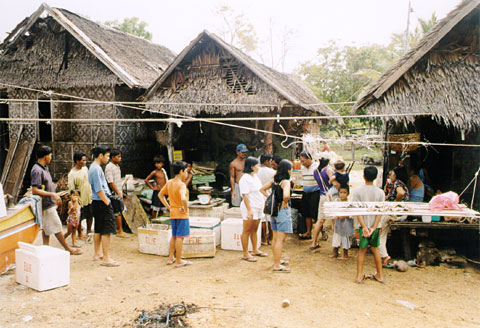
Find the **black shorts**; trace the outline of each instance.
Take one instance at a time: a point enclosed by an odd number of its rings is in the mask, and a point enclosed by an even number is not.
[[[114,216],[121,216],[124,209],[124,204],[122,199],[118,196],[112,196],[110,199],[113,210]]]
[[[314,191],[316,192],[304,193],[302,197],[301,213],[303,218],[311,218],[315,220],[317,219],[318,215],[318,210],[320,195],[320,191]]]
[[[81,208],[81,219],[91,219],[93,217],[92,212],[92,204],[89,204]]]
[[[152,206],[159,208],[161,208],[163,205],[160,200],[158,196],[160,191],[156,190],[154,190],[152,196]]]
[[[95,219],[94,222],[94,232],[103,235],[116,233],[115,224],[115,219],[112,206],[110,203],[108,206],[102,201],[93,200],[92,205],[93,215]]]

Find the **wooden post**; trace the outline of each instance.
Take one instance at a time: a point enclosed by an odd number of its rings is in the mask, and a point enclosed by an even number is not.
[[[353,141],[351,143],[352,159],[352,162],[355,161],[355,145]]]
[[[174,177],[173,172],[173,137],[174,123],[168,123],[168,128],[167,147],[168,157],[170,165],[170,177],[172,178]]]
[[[268,153],[273,154],[273,136],[271,133],[267,133],[265,134],[264,143],[264,153]],[[264,128],[266,131],[273,132],[274,120],[268,120],[266,121],[265,122],[265,128]]]
[[[402,244],[405,261],[406,259],[407,261],[411,259],[411,248],[410,241],[411,243],[410,233],[410,229],[406,228],[405,228],[401,230]]]

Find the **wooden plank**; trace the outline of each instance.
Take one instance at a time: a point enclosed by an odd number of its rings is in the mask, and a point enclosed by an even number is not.
[[[420,216],[424,215],[431,216],[471,217],[480,218],[480,213],[468,208],[464,205],[460,203],[461,210],[455,210],[451,209],[445,210],[438,210],[434,211],[429,209],[428,203],[402,202],[389,202],[325,202],[323,208],[323,214],[329,217],[338,216],[378,215],[403,215]]]
[[[137,228],[145,225],[151,223],[141,204],[139,200],[136,195],[132,194],[127,196],[123,200],[125,206],[127,211],[122,214],[127,224],[133,233],[137,234]]]
[[[14,199],[16,201],[28,164],[32,152],[35,144],[35,139],[31,140],[20,140],[19,144],[13,156],[11,168],[9,170],[5,179],[5,182],[3,186],[5,194],[10,194]]]
[[[390,226],[392,230],[411,229],[446,229],[469,230],[479,230],[480,226],[479,224],[473,224],[453,222],[431,222],[427,223],[423,222],[391,222]]]
[[[7,177],[10,170],[13,159],[14,156],[17,148],[20,141],[20,139],[13,139],[12,137],[11,142],[12,140],[13,148],[11,144],[11,146],[8,152],[7,156],[3,170],[0,182],[3,186],[5,183],[5,181]],[[18,135],[21,135],[21,131],[20,134]]]

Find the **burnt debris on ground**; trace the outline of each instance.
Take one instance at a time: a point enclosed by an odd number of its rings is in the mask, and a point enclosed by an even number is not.
[[[141,311],[139,315],[134,321],[134,327],[138,328],[145,327],[153,328],[180,327],[190,327],[186,320],[186,315],[193,313],[197,310],[197,306],[194,304],[187,304],[183,303],[177,304],[160,304],[157,308],[150,312],[145,311]]]

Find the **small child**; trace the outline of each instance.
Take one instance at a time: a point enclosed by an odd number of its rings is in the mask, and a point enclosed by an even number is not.
[[[163,156],[159,155],[154,157],[153,161],[154,161],[155,170],[150,173],[145,180],[146,184],[153,190],[152,199],[152,203],[151,207],[152,211],[152,217],[156,217],[160,214],[160,209],[162,205],[158,196],[159,192],[166,184],[168,180],[167,174],[164,168],[165,160]],[[151,185],[150,181],[153,177],[155,183]]]
[[[79,203],[80,193],[78,190],[71,190],[70,195],[70,200],[68,204],[68,217],[66,221],[67,223],[67,232],[64,236],[65,240],[72,233],[72,247],[76,247],[78,248],[81,246],[76,245],[76,233],[79,226],[81,212],[81,208]]]
[[[333,251],[329,258],[336,258],[340,260],[348,260],[348,250],[351,246],[350,239],[354,235],[353,228],[353,217],[337,217],[335,220],[335,224],[333,237],[332,241]],[[340,185],[338,193],[339,197],[339,201],[346,201],[349,194],[349,185]],[[339,258],[339,250],[341,244],[343,251],[343,256]]]
[[[337,160],[334,164],[335,172],[331,178],[329,180],[329,184],[333,185],[332,186],[329,190],[329,194],[333,196],[338,194],[339,193],[339,189],[341,185],[348,185],[349,181],[349,175],[345,170],[345,162],[342,160]]]

